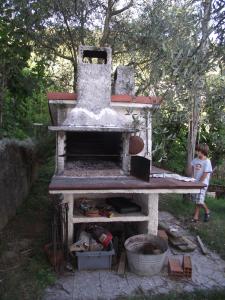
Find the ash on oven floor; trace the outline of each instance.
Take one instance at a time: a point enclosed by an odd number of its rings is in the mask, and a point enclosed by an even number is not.
[[[65,169],[63,173],[63,175],[68,176],[83,177],[96,176],[94,177],[105,176],[119,176],[124,175],[124,173],[118,164],[114,162],[105,160],[95,160],[90,161],[78,160],[77,161],[69,162],[66,163]]]

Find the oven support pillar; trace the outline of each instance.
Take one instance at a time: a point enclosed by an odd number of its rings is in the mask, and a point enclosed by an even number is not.
[[[157,235],[158,229],[158,207],[159,195],[157,194],[148,194],[148,204],[149,216],[149,220],[147,226],[147,232],[150,234]]]
[[[65,141],[66,137],[65,136],[65,132],[61,131],[60,130],[57,134],[57,172],[59,173],[63,171],[64,171],[65,157],[64,158],[65,152]]]
[[[122,162],[122,168],[125,174],[128,175],[130,171],[130,162],[129,147],[130,133],[123,133],[122,135],[123,141],[123,145]]]
[[[148,234],[157,235],[158,231],[158,207],[159,195],[157,194],[138,194],[140,195],[135,194],[135,196],[133,200],[135,199],[137,200],[133,202],[135,202],[142,207],[142,211],[147,215],[148,215],[148,221],[138,223],[138,230],[140,234],[144,234],[142,233]]]

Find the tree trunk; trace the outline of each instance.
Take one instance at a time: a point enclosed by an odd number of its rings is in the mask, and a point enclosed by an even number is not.
[[[104,27],[102,37],[100,41],[100,45],[101,47],[105,46],[106,42],[107,43],[110,31],[110,25],[111,17],[112,5],[111,0],[109,0],[108,3],[107,12],[106,10],[106,15],[104,23]]]
[[[3,118],[3,96],[4,98],[3,94],[4,94],[2,90],[0,90],[0,130],[2,128]]]
[[[193,160],[195,153],[195,147],[197,138],[198,130],[200,115],[202,104],[204,84],[204,72],[200,75],[196,74],[196,79],[193,83],[192,96],[193,100],[192,105],[192,110],[189,121],[188,137],[187,146],[187,156],[186,175],[189,176],[191,175],[191,161]],[[206,58],[208,51],[208,47],[209,25],[212,7],[212,0],[206,0],[202,2],[203,12],[203,16],[201,24],[201,29],[202,37],[200,43],[199,49],[198,56],[202,58]]]
[[[110,33],[110,24],[112,17],[120,14],[127,10],[131,7],[133,6],[133,0],[132,0],[126,5],[120,9],[116,10],[115,11],[114,7],[117,1],[109,0],[108,0],[108,4],[104,23],[104,27],[102,37],[100,41],[100,45],[101,47],[105,46],[106,43],[108,43],[108,41]]]
[[[77,76],[77,62],[75,61],[73,61],[73,72],[74,70],[73,75],[73,92],[77,93],[76,92],[76,88]]]
[[[4,97],[6,85],[6,79],[4,75],[5,74],[0,74],[0,129],[2,129],[3,125],[3,109]],[[0,134],[0,139],[1,137],[1,132]]]
[[[192,115],[189,121],[188,135],[187,152],[188,153],[187,158],[186,174],[187,176],[191,176],[191,172],[192,170],[191,165],[191,161],[193,160],[195,153],[195,147],[197,138],[199,121],[201,108],[202,104],[202,96],[197,94],[199,93],[196,90],[194,97],[192,113]],[[202,84],[201,88],[199,85],[199,89],[201,89],[202,91],[203,86]]]

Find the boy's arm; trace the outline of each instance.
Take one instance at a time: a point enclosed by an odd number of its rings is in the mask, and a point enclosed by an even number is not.
[[[205,180],[208,174],[209,173],[211,172],[204,172],[200,178],[199,181],[202,182]]]
[[[205,180],[208,175],[208,174],[212,172],[212,168],[210,160],[207,160],[205,165],[204,167],[204,171],[199,181],[202,182]]]

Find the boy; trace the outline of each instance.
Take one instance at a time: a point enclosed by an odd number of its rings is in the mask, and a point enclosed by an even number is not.
[[[209,222],[210,212],[206,204],[205,203],[205,197],[208,186],[209,185],[210,175],[212,171],[212,167],[211,162],[207,157],[209,150],[209,148],[207,144],[200,144],[196,146],[196,150],[197,158],[193,159],[192,164],[191,162],[192,168],[192,175],[196,180],[196,181],[204,183],[207,186],[203,188],[199,194],[194,194],[193,193],[192,198],[196,204],[193,220],[191,221],[196,222],[199,220],[199,216],[200,208],[204,208],[205,212],[204,218],[204,222]]]

